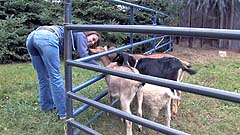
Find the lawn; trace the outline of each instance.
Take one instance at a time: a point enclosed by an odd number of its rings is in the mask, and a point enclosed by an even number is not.
[[[65,130],[64,129],[66,122],[58,120],[57,119],[54,113],[45,113],[39,111],[38,100],[37,81],[36,76],[31,63],[26,63],[22,64],[18,64],[0,65],[0,135],[59,135],[64,134]],[[176,119],[172,120],[172,127],[191,134],[197,134],[204,135],[208,134],[215,135],[226,135],[224,134],[235,135],[240,134],[240,104],[230,102],[196,95],[184,92],[178,115]],[[186,75],[184,79],[184,82],[231,91],[234,92],[240,93],[240,59],[223,59],[221,60],[209,61],[202,64],[196,63],[193,64],[193,68],[197,70],[197,74],[192,76]],[[104,114],[104,115],[92,123],[90,126],[94,129],[103,134],[109,135],[116,134],[124,134],[124,126],[118,117],[112,115],[108,116]],[[82,82],[90,78],[99,73],[82,69],[74,68],[73,71],[73,87]],[[101,81],[82,90],[79,94],[92,98],[98,93],[106,89],[106,85],[103,78]],[[92,117],[98,110],[91,107],[87,110],[75,118],[80,122],[84,123]],[[144,128],[144,132],[140,133],[134,131],[135,134],[156,134],[155,132]],[[82,104],[74,101],[74,106],[77,107]],[[106,97],[100,101],[106,103]],[[164,122],[159,118],[160,123]]]

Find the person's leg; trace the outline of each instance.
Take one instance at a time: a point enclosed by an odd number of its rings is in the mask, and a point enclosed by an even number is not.
[[[52,96],[51,92],[50,81],[48,74],[48,73],[44,64],[41,57],[39,56],[32,56],[32,62],[35,70],[37,71],[37,75],[39,83],[39,96],[40,108],[42,111],[46,111],[46,112],[53,109],[55,107]]]
[[[43,62],[48,72],[49,77],[51,84],[51,86],[53,101],[56,107],[57,111],[57,115],[61,117],[66,116],[66,94],[64,88],[64,82],[61,74],[59,50],[58,43],[59,40],[58,39],[53,33],[48,33],[44,32],[43,34],[39,33],[36,37],[34,41],[34,42],[38,42],[39,39],[41,39],[41,45],[38,45],[41,55]]]
[[[52,91],[53,99],[57,109],[57,115],[61,116],[65,116],[66,114],[66,96],[64,86],[64,82],[61,75],[60,60],[59,51],[58,53],[58,48],[51,46],[46,47],[44,48],[49,48],[47,49],[52,51],[46,51],[44,54],[43,59],[44,57],[44,62],[49,72],[49,76],[50,78]]]
[[[53,100],[51,94],[50,85],[49,87],[50,82],[47,71],[45,67],[41,57],[39,53],[35,47],[34,48],[33,41],[33,37],[35,32],[32,32],[28,37],[26,41],[26,43],[27,49],[30,55],[32,62],[34,68],[37,74],[39,86],[39,94],[40,110],[44,111],[48,111],[54,108],[55,104],[54,106]]]

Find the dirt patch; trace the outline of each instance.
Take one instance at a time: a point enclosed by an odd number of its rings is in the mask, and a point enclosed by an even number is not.
[[[209,61],[210,60],[230,59],[233,58],[240,58],[240,53],[238,53],[231,51],[221,49],[213,48],[194,48],[184,47],[179,45],[175,45],[174,47],[174,51],[169,53],[191,63],[205,63]],[[226,56],[225,57],[221,57],[219,53],[219,51],[224,51],[226,52]]]

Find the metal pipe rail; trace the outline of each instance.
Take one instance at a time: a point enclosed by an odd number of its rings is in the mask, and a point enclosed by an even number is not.
[[[172,41],[173,43],[173,40],[171,40],[163,44],[162,45],[155,48],[149,50],[144,53],[145,54],[149,54],[153,52],[155,50],[157,50],[169,44],[169,46]],[[169,49],[174,49],[170,47]]]
[[[75,117],[79,114],[81,113],[88,108],[89,108],[89,105],[87,104],[83,104],[82,106],[77,109],[73,112],[73,117]],[[108,91],[106,90],[102,92],[97,96],[95,97],[91,100],[98,101],[102,98],[108,94]]]
[[[107,0],[105,1],[111,2],[122,5],[136,8],[146,10],[144,11],[149,11],[155,13],[156,13],[163,16],[163,17],[167,17],[169,16],[165,14],[156,10],[142,6],[141,6],[127,2],[119,0]]]
[[[64,0],[64,10],[65,14],[64,19],[65,28],[64,47],[65,73],[65,85],[67,93],[67,118],[69,118],[67,122],[67,134],[71,135],[75,134],[74,133],[73,125],[74,126],[87,133],[92,134],[100,134],[95,131],[79,123],[72,119],[77,113],[82,111],[82,108],[88,107],[89,105],[114,114],[120,117],[127,119],[155,130],[167,134],[188,134],[174,129],[172,129],[148,120],[131,115],[127,113],[111,107],[100,103],[96,101],[79,96],[72,92],[72,66],[75,66],[100,72],[114,75],[130,79],[146,82],[152,84],[158,85],[181,90],[187,92],[193,93],[206,96],[225,100],[233,102],[240,103],[240,94],[217,89],[188,84],[159,78],[143,75],[135,74],[119,71],[115,71],[111,69],[82,62],[91,58],[98,58],[101,56],[112,53],[121,49],[125,49],[123,47],[105,52],[92,56],[74,61],[72,60],[71,53],[72,53],[70,41],[70,30],[86,31],[91,30],[110,32],[118,32],[137,33],[158,34],[175,35],[197,37],[215,38],[226,39],[240,39],[240,30],[222,29],[196,28],[173,27],[161,26],[132,25],[86,25],[72,24],[72,0]],[[73,114],[72,109],[72,98],[78,100],[87,104],[81,108]],[[73,88],[75,90],[79,89],[88,85],[89,84],[83,85]],[[112,1],[119,2],[119,0],[110,0]],[[140,45],[138,44],[134,44],[135,46]],[[154,12],[156,16],[156,12],[154,11]],[[103,95],[107,93],[105,92]]]
[[[93,121],[98,120],[96,119],[105,113],[105,111],[101,111],[99,112],[86,123],[83,125],[89,126],[90,126],[90,125]],[[115,99],[112,103],[111,107],[112,106],[115,105],[119,100],[120,99]],[[78,135],[81,131],[80,129],[76,131],[75,130],[74,135]]]
[[[74,87],[72,91],[75,92],[76,92],[92,84],[105,77],[105,75],[103,74],[101,74],[97,76],[79,85],[75,87]]]
[[[142,6],[134,4],[120,0],[105,0],[112,3],[116,3],[116,4],[125,6],[130,7],[130,25],[134,25],[134,9],[138,9],[139,11],[139,9],[145,11],[150,11],[153,15],[153,25],[157,25],[157,15],[162,15],[160,16],[165,18],[169,16],[165,14],[156,10]],[[133,33],[130,33],[130,44],[133,44]],[[154,49],[156,41],[157,40],[153,40],[152,42],[152,46]],[[131,48],[130,52],[133,53],[133,48]],[[156,36],[154,33],[153,38],[156,38]],[[154,52],[157,50],[153,50]]]
[[[100,54],[90,56],[90,57],[80,59],[76,61],[72,61],[70,56],[66,57],[65,61],[65,65],[69,68],[71,68],[71,66],[75,66],[84,68],[96,71],[115,75],[131,79],[140,81],[142,78],[145,82],[153,84],[159,85],[171,88],[177,89],[188,92],[215,98],[240,103],[240,94],[232,92],[205,87],[183,83],[158,78],[149,76],[141,75],[134,75],[126,73],[118,73],[118,71],[110,71],[106,68],[85,63],[81,62],[88,59],[100,57],[113,52],[111,49],[110,51],[104,52]],[[123,32],[147,33],[163,34],[172,35],[193,36],[206,37],[214,38],[231,39],[240,39],[240,30],[217,29],[195,28],[170,27],[162,26],[147,26],[139,25],[135,26],[131,25],[66,25],[65,30],[69,30],[74,29],[81,31],[92,30],[102,31]],[[69,134],[72,134],[73,130],[72,129],[69,124]],[[68,88],[71,88],[71,84],[70,85],[71,78],[67,81],[69,86]],[[125,48],[121,47],[123,48],[113,50],[118,51]],[[68,114],[68,118],[71,118],[71,110],[69,116]],[[69,49],[70,46],[66,47]],[[71,91],[68,89],[69,93]],[[136,46],[139,44],[135,44]],[[66,73],[67,74],[70,72]],[[97,101],[92,101],[95,102]],[[147,123],[143,124],[144,125]]]
[[[118,116],[122,118],[127,119],[139,124],[144,125],[144,126],[155,130],[166,134],[177,135],[190,135],[184,132],[173,129],[162,125],[151,121],[137,116],[132,115],[128,113],[109,106],[92,100],[81,96],[77,94],[73,93],[69,91],[67,94],[68,94],[68,96],[72,98],[90,105],[95,107],[99,109],[110,113]],[[71,120],[68,122],[72,123],[73,120]]]
[[[166,79],[159,78],[146,75],[138,74],[114,70],[110,68],[103,67],[90,64],[83,62],[77,62],[69,60],[68,60],[65,62],[74,66],[95,71],[104,73],[118,76],[130,79],[144,82],[157,85],[179,90],[205,96],[211,97],[215,98],[229,101],[233,102],[240,103],[240,94],[223,90],[216,89],[202,86],[185,83],[174,81]]]
[[[80,123],[74,120],[68,120],[68,122],[69,124],[74,126],[78,128],[86,133],[90,134],[91,135],[103,135],[94,130],[84,125],[83,125]]]
[[[149,39],[135,43],[126,45],[121,47],[106,51],[107,52],[103,52],[98,54],[91,55],[87,57],[84,57],[79,59],[73,60],[78,62],[82,61],[85,61],[93,59],[96,59],[109,54],[118,52],[123,50],[128,49],[132,47],[133,47],[149,42],[155,40],[155,38],[150,38],[152,39]],[[156,37],[156,39],[162,38],[160,37]]]
[[[201,28],[197,28],[177,27],[160,26],[132,25],[96,25],[92,24],[90,25],[86,25],[82,24],[82,25],[77,24],[74,24],[70,25],[66,25],[65,28],[67,30],[73,30],[85,31],[92,30],[110,32],[126,32],[131,33],[129,32],[138,33],[158,34],[175,35],[183,36],[200,37],[213,38],[230,39],[234,39],[239,40],[240,38],[240,30],[225,29],[221,29]]]

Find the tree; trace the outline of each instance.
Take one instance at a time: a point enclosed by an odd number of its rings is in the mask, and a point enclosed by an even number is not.
[[[57,6],[52,3],[40,0],[7,0],[5,1],[0,1],[0,28],[1,26],[0,33],[0,63],[10,63],[16,61],[28,61],[29,57],[25,45],[25,41],[28,34],[39,25],[45,25],[62,23],[63,10],[58,4]]]

